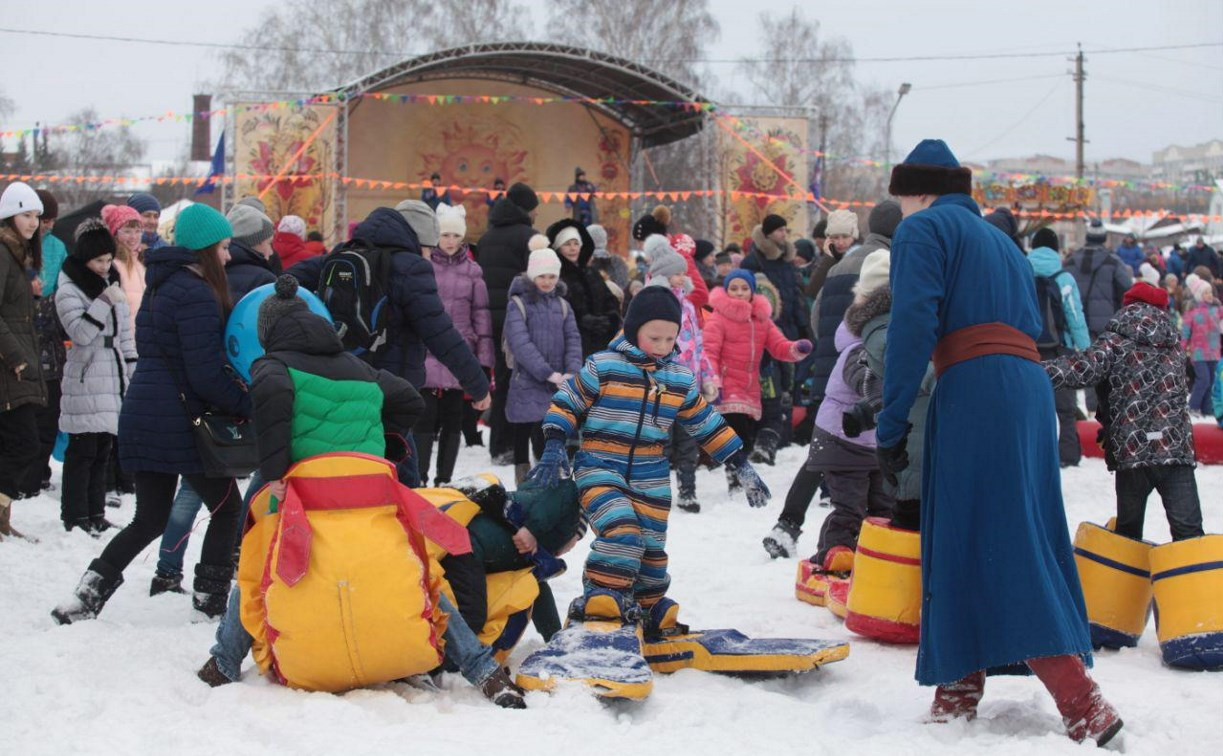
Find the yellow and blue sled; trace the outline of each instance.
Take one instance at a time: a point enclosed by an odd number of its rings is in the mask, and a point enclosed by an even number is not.
[[[670,673],[683,669],[695,669],[712,672],[746,675],[800,673],[810,671],[824,665],[845,659],[849,653],[849,643],[842,641],[777,638],[751,638],[732,628],[688,632],[646,640],[642,645],[645,658],[653,672]]]
[[[1206,535],[1201,537],[1178,541],[1153,548],[1150,553],[1151,580],[1153,585],[1156,611],[1156,626],[1164,661],[1172,666],[1198,670],[1223,670],[1223,535]]]
[[[1119,648],[1136,646],[1148,621],[1152,597],[1150,560],[1153,543],[1129,538],[1115,533],[1112,529],[1085,522],[1079,526],[1073,543],[1076,563],[1085,598],[1092,643],[1095,648]]]
[[[572,621],[555,635],[547,644],[527,657],[518,670],[516,683],[525,690],[553,690],[557,684],[569,682],[586,685],[600,698],[638,700],[646,698],[653,689],[653,674],[642,653],[642,631],[639,625],[612,620]]]

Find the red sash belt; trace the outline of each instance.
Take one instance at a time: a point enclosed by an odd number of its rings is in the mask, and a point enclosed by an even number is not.
[[[1033,339],[1021,331],[1003,323],[987,323],[960,329],[949,333],[939,340],[932,355],[936,376],[940,377],[951,367],[962,362],[984,356],[999,354],[1012,355],[1040,363],[1040,356]]]

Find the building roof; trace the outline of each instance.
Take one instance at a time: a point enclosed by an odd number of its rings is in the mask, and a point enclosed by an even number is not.
[[[561,96],[625,100],[703,103],[707,101],[690,88],[649,68],[624,59],[585,49],[555,44],[515,42],[478,44],[438,51],[406,60],[363,77],[341,89],[349,95],[382,90],[398,85],[457,78],[505,81],[539,88]],[[704,115],[698,110],[670,106],[609,102],[589,105],[623,124],[648,147],[670,143],[697,133],[703,127]]]

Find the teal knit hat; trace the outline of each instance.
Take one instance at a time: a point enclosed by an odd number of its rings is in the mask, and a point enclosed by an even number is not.
[[[175,221],[174,237],[176,245],[193,250],[203,250],[233,235],[233,230],[228,220],[218,211],[202,203],[195,203],[180,211]]]

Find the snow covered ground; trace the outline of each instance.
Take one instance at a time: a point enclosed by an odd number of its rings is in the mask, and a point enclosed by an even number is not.
[[[185,595],[147,596],[156,557],[153,545],[126,572],[126,581],[96,621],[57,628],[48,612],[72,591],[80,574],[104,544],[77,531],[66,535],[58,523],[58,495],[15,503],[15,523],[42,543],[4,542],[0,551],[0,754],[204,754],[406,753],[439,754],[534,753],[809,754],[1037,754],[1076,752],[1048,695],[1034,678],[991,678],[977,721],[937,725],[922,723],[932,692],[913,683],[914,648],[874,644],[849,633],[827,610],[800,603],[793,598],[794,560],[770,561],[760,545],[806,452],[793,446],[781,453],[776,467],[761,469],[775,496],[765,511],[727,500],[722,472],[701,472],[697,485],[705,511],[696,516],[676,511],[669,530],[673,596],[682,604],[681,619],[696,627],[733,627],[753,635],[850,639],[850,658],[803,677],[753,683],[692,671],[657,677],[652,697],[636,704],[603,704],[579,688],[529,695],[527,712],[498,710],[455,674],[447,676],[443,693],[426,692],[398,685],[337,695],[291,691],[260,678],[249,660],[241,683],[211,690],[194,676],[211,646],[214,624],[199,621]],[[1223,754],[1223,674],[1178,672],[1162,665],[1152,624],[1136,649],[1098,654],[1094,676],[1127,723],[1116,749],[1131,754]],[[1084,519],[1103,523],[1114,511],[1112,480],[1101,460],[1086,460],[1063,475],[1071,531]],[[1223,532],[1223,467],[1198,469],[1207,532]],[[553,584],[562,607],[577,593],[585,543],[567,558],[571,569]],[[1162,508],[1155,497],[1148,511],[1146,536],[1159,543],[1169,539]],[[460,475],[487,470],[483,449],[471,449],[460,458]],[[818,524],[826,510],[815,508],[799,549],[813,552]],[[541,642],[531,629],[511,661],[513,667]],[[135,502],[127,496],[123,508],[107,515],[120,524],[130,518]],[[198,555],[202,529],[189,545],[188,571]],[[512,480],[508,467],[494,471]]]

